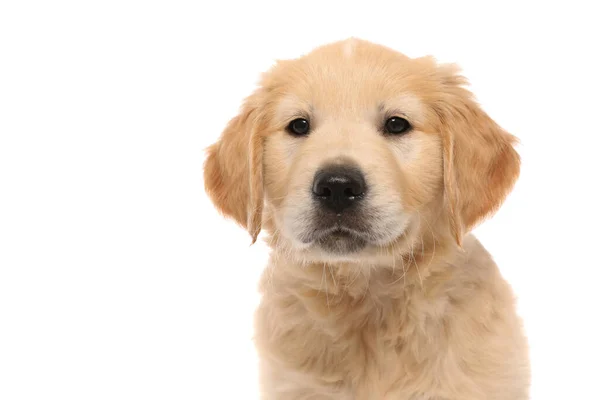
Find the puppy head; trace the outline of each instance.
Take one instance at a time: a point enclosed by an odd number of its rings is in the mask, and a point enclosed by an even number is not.
[[[218,142],[209,148],[205,168],[205,183],[207,191],[218,208],[248,229],[255,241],[263,220],[278,246],[303,260],[336,261],[360,261],[398,252],[420,244],[450,241],[460,244],[464,235],[499,206],[512,187],[519,173],[519,158],[513,147],[514,138],[503,130],[478,106],[464,86],[466,81],[453,66],[439,65],[431,58],[412,59],[387,48],[355,39],[321,47],[298,59],[279,62],[263,77],[259,89],[247,99],[238,115],[230,121]]]

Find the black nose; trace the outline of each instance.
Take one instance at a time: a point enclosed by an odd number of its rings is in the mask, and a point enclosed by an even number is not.
[[[312,188],[314,197],[320,201],[322,205],[338,213],[350,207],[364,197],[366,186],[365,181],[362,173],[356,167],[344,166],[331,166],[317,172],[314,179]]]

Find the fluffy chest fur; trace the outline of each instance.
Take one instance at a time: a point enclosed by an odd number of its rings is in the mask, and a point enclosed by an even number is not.
[[[261,287],[263,298],[257,314],[256,337],[262,368],[263,395],[265,399],[447,399],[494,398],[483,394],[498,391],[500,400],[502,393],[512,392],[514,400],[522,389],[511,389],[523,375],[522,351],[525,345],[514,326],[520,325],[512,310],[512,295],[485,251],[473,238],[466,254],[455,258],[454,264],[442,263],[417,270],[417,264],[395,269],[364,269],[357,266],[330,267],[325,265],[302,266],[285,264],[281,258],[275,257],[265,273]]]

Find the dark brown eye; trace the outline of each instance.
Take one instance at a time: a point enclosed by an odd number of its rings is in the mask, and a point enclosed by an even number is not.
[[[310,127],[308,120],[301,118],[297,118],[292,121],[288,124],[287,131],[293,135],[299,136],[303,136],[307,134],[308,134]]]
[[[385,129],[386,133],[397,135],[402,134],[410,130],[411,126],[409,122],[405,119],[401,117],[393,116],[386,121],[385,125]]]

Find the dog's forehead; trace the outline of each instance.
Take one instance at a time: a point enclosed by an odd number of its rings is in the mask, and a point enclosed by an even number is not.
[[[313,110],[329,114],[344,113],[355,113],[367,110],[375,112],[391,108],[407,109],[406,113],[420,116],[423,105],[416,88],[422,79],[411,63],[411,59],[399,53],[377,46],[372,49],[368,43],[346,41],[327,47],[318,49],[302,57],[280,63],[267,78],[267,84],[271,85],[272,92],[277,93],[278,114],[284,118],[300,111],[310,115]]]

